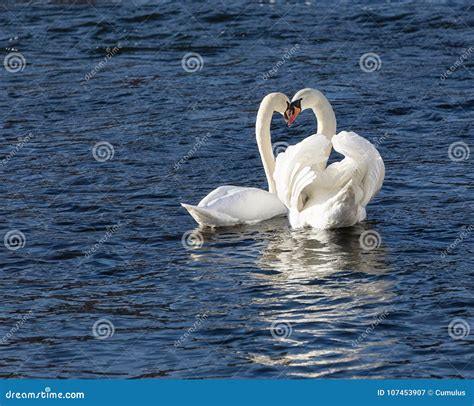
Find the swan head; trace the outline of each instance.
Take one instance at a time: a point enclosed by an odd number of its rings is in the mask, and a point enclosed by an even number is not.
[[[284,116],[286,110],[290,104],[289,98],[285,94],[278,92],[273,92],[264,97],[261,103],[261,109],[267,109],[272,112],[277,112]]]
[[[305,88],[298,91],[293,97],[291,102],[288,106],[284,114],[285,120],[289,127],[293,123],[301,112],[307,109],[320,109],[329,103],[323,94],[319,91],[315,89],[309,88]]]
[[[291,126],[301,112],[302,110],[301,104],[302,100],[300,97],[299,99],[295,100],[290,103],[287,103],[287,107],[284,113],[284,118],[289,128]]]

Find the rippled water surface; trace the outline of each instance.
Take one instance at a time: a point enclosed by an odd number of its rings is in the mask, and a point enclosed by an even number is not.
[[[355,4],[347,2],[277,2],[248,2],[3,2],[0,8],[0,35],[3,59],[13,52],[21,53],[20,66],[1,67],[1,239],[14,232],[20,241],[7,240],[1,248],[1,377],[131,377],[360,378],[474,377],[473,335],[473,246],[469,226],[472,221],[473,156],[449,157],[448,147],[456,141],[472,147],[474,49],[474,15],[470,3],[442,2]],[[303,86],[323,90],[335,108],[339,130],[352,129],[377,144],[387,166],[383,190],[368,207],[368,220],[355,227],[333,231],[292,231],[284,218],[254,226],[200,231],[179,202],[196,203],[212,189],[224,183],[267,188],[254,137],[254,124],[259,102],[270,91],[282,91],[291,96]],[[290,130],[276,115],[271,129],[274,142],[296,143],[316,130],[311,112],[304,112]],[[381,246],[369,251],[359,244],[361,233],[369,230],[380,234]],[[186,249],[181,242],[184,232],[198,230],[204,241],[200,249]],[[361,70],[358,59],[371,51],[380,58],[373,72]],[[189,65],[182,59],[190,51],[200,55]],[[97,156],[92,148],[100,142],[108,142]]]

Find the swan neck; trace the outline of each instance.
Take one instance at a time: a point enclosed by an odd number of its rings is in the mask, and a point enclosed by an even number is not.
[[[311,107],[316,117],[317,123],[317,133],[325,135],[330,141],[336,132],[336,127],[337,127],[335,114],[333,109],[327,98],[321,93],[317,92],[313,101]]]
[[[273,106],[267,102],[262,102],[257,115],[256,126],[256,138],[258,147],[268,184],[269,193],[275,193],[276,191],[275,183],[273,176],[275,168],[275,159],[272,148],[270,128],[272,116],[274,111]]]

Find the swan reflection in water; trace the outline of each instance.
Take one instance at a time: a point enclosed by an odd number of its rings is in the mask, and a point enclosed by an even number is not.
[[[255,262],[251,273],[245,275],[254,289],[245,301],[240,294],[240,305],[244,304],[246,309],[257,308],[258,320],[251,319],[252,325],[256,323],[261,330],[261,340],[245,355],[248,361],[266,368],[274,366],[277,375],[314,377],[331,376],[353,369],[365,370],[379,366],[375,350],[371,365],[360,365],[358,353],[364,351],[366,359],[374,344],[373,336],[360,340],[360,336],[383,315],[386,315],[393,295],[386,263],[386,244],[372,250],[363,249],[360,240],[361,234],[371,227],[367,224],[361,224],[350,228],[322,231],[311,229],[293,230],[288,228],[285,219],[277,219],[267,223],[230,230],[201,231],[211,251],[193,254],[193,260],[215,261],[225,263],[229,269],[234,266],[243,269],[242,255],[247,251],[244,261],[248,264],[249,254]],[[218,253],[221,244],[228,248],[225,253]],[[248,240],[252,240],[252,244],[242,244]]]

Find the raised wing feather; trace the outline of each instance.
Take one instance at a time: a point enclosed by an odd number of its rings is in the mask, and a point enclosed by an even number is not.
[[[382,186],[385,174],[385,168],[383,160],[374,145],[354,132],[343,131],[332,137],[332,143],[335,150],[346,157],[340,164],[339,172],[341,176],[350,174],[355,184],[357,184],[362,188],[363,194],[360,203],[364,208],[380,189]]]
[[[330,143],[324,135],[315,134],[294,145],[288,147],[285,152],[279,154],[276,159],[276,165],[274,174],[274,178],[276,185],[277,194],[281,201],[289,208],[301,209],[304,201],[302,194],[304,189],[313,182],[321,171],[320,164],[326,161],[327,157],[325,152],[330,145]]]

